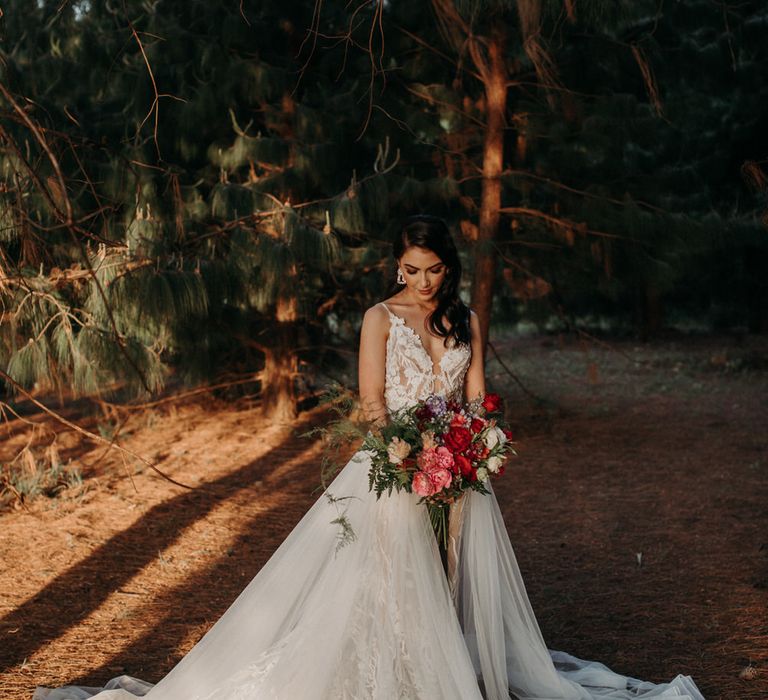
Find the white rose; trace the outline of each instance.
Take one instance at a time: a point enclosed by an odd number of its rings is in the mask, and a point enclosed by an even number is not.
[[[496,426],[492,426],[485,435],[484,442],[489,449],[493,449],[498,444],[504,445],[507,441],[507,438],[504,432]]]
[[[489,475],[488,471],[489,470],[484,467],[480,467],[477,471],[477,479],[480,481],[485,481],[487,480]]]
[[[498,456],[490,456],[487,461],[487,469],[493,473],[497,473],[502,464],[502,459]]]
[[[393,437],[387,448],[387,452],[390,462],[395,465],[399,464],[410,454],[411,448],[409,443],[397,437]]]

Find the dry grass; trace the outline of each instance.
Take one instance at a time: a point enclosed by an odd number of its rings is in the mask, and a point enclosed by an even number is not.
[[[496,343],[511,368],[545,403],[533,406],[493,363],[489,369],[493,383],[509,396],[520,456],[496,489],[528,589],[549,647],[604,662],[622,672],[660,682],[682,672],[693,676],[708,699],[751,700],[768,697],[768,434],[768,374],[756,359],[768,357],[765,345],[734,346],[726,339],[621,347],[623,354],[546,338]],[[59,459],[77,466],[85,480],[75,497],[36,498],[23,509],[0,514],[0,697],[29,698],[35,684],[98,683],[122,672],[157,681],[189,649],[250,580],[318,495],[319,448],[276,426],[264,425],[255,410],[206,400],[133,416],[126,427],[125,446],[157,461],[174,478],[200,488],[186,492],[133,465],[110,460],[72,434],[59,434]],[[15,424],[4,437],[3,452],[14,452],[30,438],[29,430]],[[295,433],[322,419],[309,413]],[[753,680],[738,677],[750,664],[757,668]]]

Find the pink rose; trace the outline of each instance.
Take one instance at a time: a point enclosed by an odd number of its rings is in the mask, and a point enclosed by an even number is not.
[[[412,485],[413,492],[420,496],[428,497],[434,494],[436,489],[428,474],[422,471],[417,471],[413,478]]]
[[[450,470],[439,468],[429,472],[428,476],[434,486],[434,492],[437,492],[449,486],[452,481],[452,476]]]

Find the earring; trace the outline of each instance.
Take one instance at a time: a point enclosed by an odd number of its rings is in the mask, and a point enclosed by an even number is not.
[[[401,285],[405,285],[406,284],[406,280],[405,279],[401,268],[398,268],[396,280],[397,284]]]

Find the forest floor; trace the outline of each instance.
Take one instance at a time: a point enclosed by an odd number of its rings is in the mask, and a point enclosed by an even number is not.
[[[707,700],[765,700],[768,689],[768,338],[676,338],[645,344],[625,340],[599,344],[556,336],[496,339],[495,346],[507,367],[536,398],[530,398],[491,355],[488,369],[491,386],[506,396],[519,454],[495,487],[528,591],[548,646],[602,662],[623,673],[659,682],[681,673],[693,676]],[[26,445],[48,445],[55,429],[59,458],[80,468],[84,480],[52,498],[41,496],[20,507],[9,500],[0,514],[0,698],[29,699],[35,685],[99,684],[123,672],[155,682],[167,672],[225,610],[319,495],[321,444],[297,435],[325,420],[319,408],[305,413],[290,430],[263,422],[255,406],[199,397],[130,411],[118,437],[122,445],[154,461],[170,476],[195,488],[185,490],[163,480],[139,462],[108,452],[21,401],[25,419],[38,423],[34,428],[18,419],[2,425],[2,465]],[[83,414],[79,402],[65,402],[64,414],[95,432],[110,428]]]

